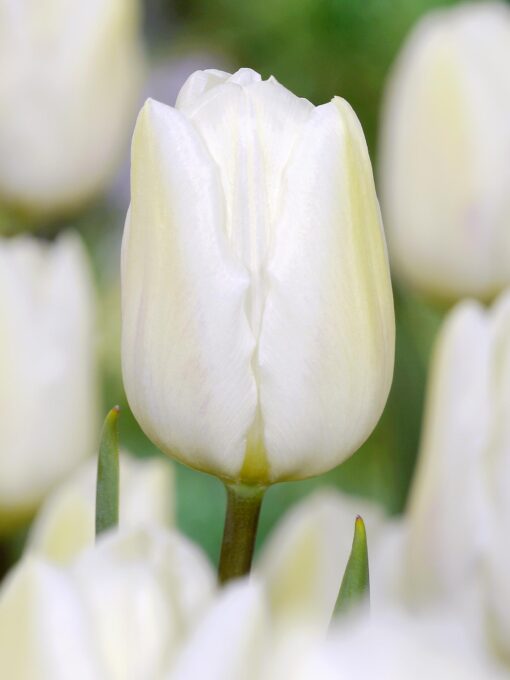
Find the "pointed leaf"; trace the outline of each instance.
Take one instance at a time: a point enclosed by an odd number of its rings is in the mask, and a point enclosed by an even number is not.
[[[98,462],[96,494],[96,514],[95,518],[96,538],[102,532],[118,525],[119,507],[119,452],[118,429],[118,415],[120,410],[117,405],[107,415],[103,428],[101,439]]]
[[[335,613],[345,613],[365,599],[369,600],[369,570],[367,540],[365,526],[362,518],[358,515],[355,521],[353,544],[340,589],[335,609]]]

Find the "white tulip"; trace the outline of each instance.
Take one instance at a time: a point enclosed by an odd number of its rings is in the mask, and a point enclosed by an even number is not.
[[[33,556],[24,557],[0,588],[0,653],[2,676],[14,680],[66,680],[71,677],[80,680],[139,680],[143,678],[160,678],[188,634],[194,627],[213,594],[215,581],[210,565],[201,552],[176,532],[165,532],[157,528],[116,532],[102,536],[95,547],[82,553],[71,567],[59,568]]]
[[[469,295],[487,299],[510,283],[510,164],[510,8],[502,2],[468,4],[435,12],[424,18],[412,33],[397,62],[389,82],[382,124],[380,178],[383,210],[392,262],[397,273],[418,291],[438,297],[452,299]]]
[[[339,97],[318,108],[292,94],[271,77],[267,82],[248,68],[231,75],[218,71],[195,72],[182,87],[175,109],[148,99],[137,121],[132,148],[131,204],[124,235],[122,255],[123,375],[130,406],[147,435],[168,453],[187,464],[233,481],[267,483],[319,474],[339,464],[361,445],[378,421],[393,377],[394,317],[386,250],[370,162],[361,126],[349,105]]]
[[[0,527],[10,522],[10,516],[31,512],[52,486],[61,480],[80,461],[97,448],[97,420],[98,398],[94,343],[94,326],[95,304],[90,269],[84,249],[77,237],[65,234],[53,245],[27,238],[0,241]]]
[[[100,191],[113,174],[132,124],[141,80],[143,62],[140,38],[140,13],[138,0],[39,0],[35,3],[28,0],[0,0],[0,198],[24,211],[48,218],[75,208]]]
[[[95,536],[95,516],[97,460],[92,458],[86,461],[47,497],[32,524],[27,543],[27,548],[55,562],[68,563],[86,547],[93,545]],[[167,460],[154,458],[138,460],[127,454],[120,454],[120,484],[119,527],[129,529],[153,525],[168,526],[174,521],[174,482],[173,468]]]
[[[452,311],[442,330],[434,356],[419,460],[408,509],[407,526],[406,570],[407,598],[422,607],[453,605],[468,617],[493,644],[495,640],[510,659],[510,590],[506,576],[510,567],[510,552],[505,538],[510,529],[510,292],[506,292],[489,311],[472,302],[463,302]]]

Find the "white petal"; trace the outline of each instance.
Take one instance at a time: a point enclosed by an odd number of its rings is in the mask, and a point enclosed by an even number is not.
[[[486,560],[486,585],[491,624],[491,634],[498,650],[508,659],[510,658],[510,586],[508,579],[510,564],[510,551],[508,543],[505,539],[510,523],[510,499],[509,494],[510,472],[510,294],[508,290],[498,300],[489,313],[493,344],[492,348],[490,381],[491,395],[490,412],[491,430],[485,453],[484,470],[487,476],[480,481],[488,480],[488,491],[490,519],[490,538],[488,542]]]
[[[380,680],[406,680],[411,677],[415,680],[461,680],[502,679],[493,662],[489,663],[466,633],[463,623],[447,612],[441,616],[413,617],[399,611],[389,610],[378,616],[367,617],[358,621],[346,620],[334,630],[320,652],[316,661],[322,661],[331,673],[331,678],[348,678],[352,680],[366,680],[371,677]]]
[[[274,254],[268,265],[269,289],[262,324],[258,355],[261,409],[272,480],[318,474],[340,463],[360,446],[376,424],[386,401],[393,371],[394,331],[393,305],[385,245],[368,153],[359,122],[346,102],[336,99],[332,103],[316,108],[302,130],[285,172],[280,217],[275,230]]]
[[[78,680],[96,680],[103,677],[103,668],[99,663],[85,611],[80,600],[79,595],[68,575],[42,561],[29,558],[23,560],[4,581],[0,594],[0,653],[2,677],[11,680],[68,680],[72,668],[72,677]]]
[[[229,255],[224,234],[224,199],[215,165],[190,122],[178,111],[149,100],[140,114],[133,140],[132,165],[132,200],[123,241],[122,265],[123,335],[123,373],[126,390],[133,412],[147,434],[163,449],[188,464],[228,477],[235,477],[241,468],[247,431],[254,418],[256,405],[256,388],[250,365],[254,344],[244,313],[244,300],[249,281],[245,272]]]
[[[213,87],[224,82],[229,78],[231,74],[215,69],[209,69],[196,71],[186,80],[180,90],[174,107],[180,110],[185,110],[190,106],[203,94]]]
[[[283,170],[302,126],[314,107],[309,102],[294,95],[272,79],[263,83],[258,75],[254,78],[249,70],[242,70],[221,84],[211,88],[185,108],[185,112],[197,128],[220,169],[226,204],[226,231],[233,251],[244,263],[253,276],[259,274],[266,260],[279,205]]]
[[[470,588],[477,581],[481,555],[487,539],[486,499],[483,491],[484,457],[489,437],[491,403],[490,378],[491,335],[488,320],[483,309],[474,303],[465,302],[455,308],[442,329],[433,358],[419,458],[409,504],[408,585],[410,597],[416,601],[467,599]]]
[[[121,680],[160,677],[169,660],[208,604],[215,584],[215,579],[208,561],[198,548],[176,532],[166,532],[156,529],[117,532],[104,536],[97,545],[78,559],[73,570],[85,602],[109,678]]]
[[[181,655],[177,660],[176,666],[170,676],[171,680],[193,680],[204,677],[208,680],[235,680],[258,677],[257,668],[262,660],[262,655],[268,623],[263,591],[254,581],[243,580],[228,586],[219,596],[185,646]]]
[[[203,95],[213,88],[226,82],[242,85],[247,85],[252,83],[261,81],[261,76],[256,72],[247,68],[243,68],[232,74],[216,69],[199,70],[190,75],[181,88],[177,98],[175,108],[186,112],[191,108],[200,104]]]

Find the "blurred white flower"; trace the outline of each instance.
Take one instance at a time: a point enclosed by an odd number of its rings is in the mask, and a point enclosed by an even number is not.
[[[218,595],[178,655],[168,676],[168,680],[194,680],[199,677],[209,680],[250,680],[259,677],[260,669],[268,649],[268,634],[270,626],[268,607],[263,587],[254,580],[246,578],[225,587]]]
[[[146,528],[105,534],[95,546],[82,553],[69,568],[59,568],[33,556],[25,557],[6,579],[0,591],[0,653],[2,676],[11,680],[96,680],[134,680],[160,678],[182,641],[193,627],[212,596],[215,580],[209,563],[199,550],[178,533]]]
[[[93,453],[97,446],[97,428],[98,392],[94,343],[95,299],[91,274],[85,251],[78,237],[64,234],[53,245],[25,237],[0,242],[0,530],[9,525],[14,516],[31,512],[53,485],[60,481],[84,457]]]
[[[204,617],[185,644],[167,680],[192,680],[203,677],[212,680],[280,680],[287,677],[296,680],[408,680],[482,680],[506,677],[485,658],[469,647],[468,640],[454,623],[436,618],[422,622],[398,612],[373,617],[351,618],[335,623],[329,632],[318,633],[316,629],[302,621],[297,625],[274,631],[262,585],[254,579],[243,579],[221,591]]]
[[[136,0],[37,0],[0,0],[0,200],[36,216],[49,218],[78,208],[102,189],[115,170],[133,122],[141,81],[143,61],[140,33],[140,3]]]
[[[0,659],[10,680],[59,680],[72,676],[81,679],[135,680],[144,679],[192,680],[202,677],[212,680],[261,680],[334,678],[403,680],[436,677],[440,680],[472,680],[499,677],[475,647],[471,647],[464,629],[446,617],[419,621],[399,612],[334,620],[328,633],[328,624],[338,591],[351,541],[355,512],[363,511],[375,546],[384,524],[379,512],[371,506],[331,491],[320,491],[295,507],[264,548],[253,575],[216,590],[214,573],[202,553],[179,534],[152,527],[115,531],[101,537],[96,545],[81,552],[67,567],[57,567],[28,553],[0,589]]]
[[[97,462],[95,458],[90,458],[56,488],[46,499],[39,511],[29,533],[27,548],[54,562],[68,563],[84,549],[94,543],[95,531],[95,513]],[[166,459],[136,459],[128,454],[120,454],[120,486],[119,527],[129,529],[154,525],[165,527],[172,525],[174,520],[174,477],[172,465]]]
[[[510,293],[506,292],[489,311],[470,301],[460,303],[449,315],[440,334],[433,358],[420,453],[405,523],[406,537],[402,545],[405,562],[403,598],[416,608],[453,607],[469,620],[476,631],[510,660],[510,588],[507,576],[510,571],[510,550],[506,539],[510,529]]]
[[[395,611],[357,620],[353,619],[340,622],[331,630],[327,640],[309,658],[301,673],[293,677],[311,680],[316,677],[325,680],[340,678],[348,680],[410,680],[491,680],[502,679],[507,676],[477,649],[470,646],[470,639],[456,621],[437,616],[419,620],[401,612]]]
[[[488,299],[510,283],[510,163],[510,9],[503,1],[466,4],[433,12],[424,18],[412,33],[397,62],[389,82],[382,121],[380,159],[380,181],[383,211],[391,256],[397,274],[419,291],[441,298],[454,299],[469,295]]]
[[[338,465],[361,445],[377,423],[387,398],[393,371],[394,339],[393,304],[384,237],[367,148],[359,121],[347,103],[338,97],[319,107],[293,95],[273,78],[263,82],[256,72],[244,68],[232,75],[217,70],[195,72],[182,87],[175,109],[149,99],[139,115],[132,146],[131,207],[127,218],[122,251],[123,376],[131,408],[146,433],[162,449],[187,464],[229,480],[263,484],[318,474]]]

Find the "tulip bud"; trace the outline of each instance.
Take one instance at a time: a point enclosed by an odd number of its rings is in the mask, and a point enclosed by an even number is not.
[[[53,245],[26,238],[0,241],[0,298],[1,352],[2,362],[0,370],[0,528],[5,528],[14,515],[31,512],[40,502],[51,487],[67,474],[78,462],[95,451],[97,434],[97,387],[94,344],[94,296],[90,270],[84,250],[77,236],[64,235]]]
[[[490,409],[494,395],[489,384],[492,358],[495,354],[491,321],[479,304],[469,301],[460,304],[453,310],[442,328],[433,356],[419,457],[409,503],[409,543],[408,547],[409,583],[412,599],[422,603],[435,600],[454,600],[457,596],[465,602],[475,586],[486,534],[486,501],[483,491],[485,457],[490,438]]]
[[[292,94],[272,78],[266,81],[247,68],[232,75],[215,70],[194,73],[183,86],[174,109],[149,99],[139,115],[132,146],[131,206],[126,223],[122,249],[123,375],[130,406],[146,434],[168,453],[188,465],[233,481],[264,484],[319,474],[339,464],[361,445],[378,421],[393,377],[394,317],[386,250],[370,162],[361,126],[349,105],[339,97],[318,108]]]
[[[140,20],[137,0],[69,0],[57,3],[52,0],[39,0],[35,3],[24,0],[3,0],[0,4],[0,196],[2,201],[32,215],[49,218],[75,209],[99,192],[114,172],[131,126],[140,83],[143,63],[139,34]]]
[[[505,292],[489,311],[470,301],[459,304],[450,314],[441,332],[434,356],[418,464],[408,510],[406,573],[407,597],[415,604],[428,607],[432,605],[453,606],[460,610],[478,632],[500,646],[500,650],[510,659],[510,590],[507,577],[510,569],[510,555],[505,538],[510,530],[510,334],[510,292]]]
[[[508,160],[510,151],[510,8],[501,2],[467,4],[435,12],[425,18],[413,32],[396,63],[388,86],[382,126],[380,177],[383,209],[392,262],[398,275],[418,291],[448,300],[470,295],[487,299],[510,283],[510,167]]]

